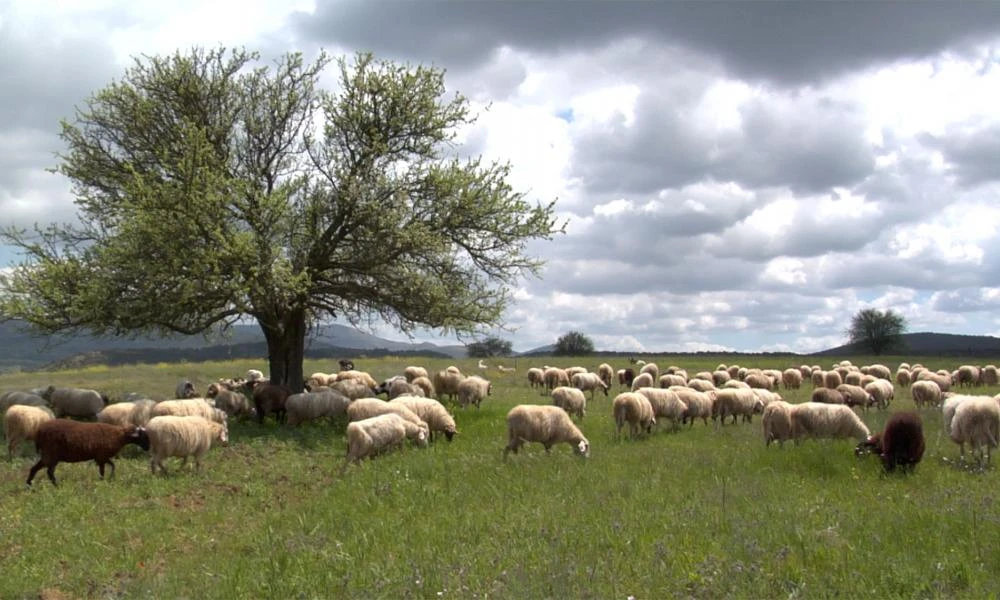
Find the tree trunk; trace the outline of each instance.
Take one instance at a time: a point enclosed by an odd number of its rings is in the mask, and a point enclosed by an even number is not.
[[[286,385],[295,393],[303,391],[304,387],[303,366],[306,327],[305,312],[300,309],[292,309],[275,322],[271,323],[259,322],[267,342],[270,382]]]

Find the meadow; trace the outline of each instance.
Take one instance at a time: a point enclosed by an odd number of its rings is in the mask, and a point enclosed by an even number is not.
[[[664,429],[640,440],[615,440],[610,395],[591,402],[581,427],[593,446],[590,460],[575,457],[567,445],[556,446],[548,456],[537,443],[503,461],[506,412],[517,403],[548,403],[524,378],[528,366],[579,364],[595,371],[601,359],[519,358],[515,375],[489,371],[494,392],[479,411],[454,409],[459,432],[452,444],[440,439],[427,450],[408,448],[338,473],[345,454],[344,423],[314,423],[296,429],[273,423],[232,422],[229,445],[211,450],[201,472],[180,469],[172,458],[167,476],[151,476],[146,454],[131,446],[119,458],[116,479],[100,481],[94,463],[59,464],[57,488],[40,476],[30,491],[23,484],[35,450],[26,446],[11,462],[0,460],[0,598],[859,598],[985,598],[1000,595],[1000,513],[996,470],[969,468],[958,463],[958,447],[942,435],[939,409],[922,410],[928,451],[912,476],[884,476],[876,458],[855,458],[853,441],[819,441],[764,447],[759,417],[751,424]],[[25,389],[53,384],[92,387],[118,397],[131,390],[168,398],[179,378],[190,378],[203,390],[212,380],[267,366],[263,361],[146,365],[1,375],[0,390]],[[661,369],[674,363],[693,372],[712,369],[720,362],[762,367],[792,367],[799,357],[707,356],[656,357]],[[423,364],[430,372],[455,363],[466,373],[476,372],[476,361],[390,358],[355,361],[379,379],[398,373],[408,364]],[[892,411],[913,408],[908,391],[898,389],[890,410],[863,412],[862,419],[875,431]],[[924,358],[918,361],[934,369],[999,361]],[[805,401],[813,386],[782,393],[787,401]],[[305,372],[337,370],[333,362],[307,361]],[[879,358],[894,371],[902,357]],[[876,362],[872,357],[851,357],[855,365]],[[824,369],[838,359],[822,358]]]

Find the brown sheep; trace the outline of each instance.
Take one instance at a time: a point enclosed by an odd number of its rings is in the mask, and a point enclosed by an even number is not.
[[[145,428],[132,426],[118,426],[101,423],[92,423],[78,422],[67,419],[53,419],[40,425],[35,436],[35,442],[40,458],[30,470],[26,484],[30,487],[34,476],[42,467],[46,467],[48,476],[53,485],[58,485],[54,473],[58,462],[80,462],[94,460],[98,466],[100,477],[104,479],[105,465],[111,465],[111,477],[115,476],[115,466],[112,460],[126,444],[136,444],[144,450],[149,451],[149,438]]]

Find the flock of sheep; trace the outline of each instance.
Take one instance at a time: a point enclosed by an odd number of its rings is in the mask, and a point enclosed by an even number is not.
[[[617,439],[627,430],[630,438],[651,434],[656,426],[668,422],[672,430],[713,419],[716,428],[761,416],[765,444],[810,438],[856,438],[856,453],[878,453],[887,469],[912,468],[924,454],[922,419],[916,411],[892,414],[884,430],[873,435],[856,410],[890,407],[897,386],[909,389],[917,408],[941,407],[945,433],[959,446],[963,460],[967,443],[978,461],[988,460],[1000,437],[1000,396],[957,394],[951,388],[998,384],[998,368],[966,365],[950,373],[902,363],[895,373],[882,364],[856,367],[846,360],[828,369],[806,365],[781,370],[719,365],[717,369],[693,374],[673,365],[661,372],[656,364],[639,361],[632,367],[616,370],[604,363],[593,373],[582,367],[527,369],[528,385],[549,396],[551,403],[517,404],[506,416],[507,441],[503,457],[529,443],[540,443],[548,453],[555,444],[568,443],[579,456],[590,456],[591,446],[579,427],[597,393],[607,396],[616,383],[623,390],[610,401]],[[53,485],[58,462],[96,461],[102,479],[106,468],[126,444],[135,444],[150,453],[150,471],[166,473],[165,458],[194,458],[196,470],[213,444],[228,442],[228,423],[231,418],[273,419],[294,426],[324,418],[346,418],[347,451],[343,467],[403,445],[406,441],[423,448],[439,433],[450,441],[457,432],[455,418],[445,403],[477,408],[491,395],[492,383],[480,375],[465,376],[456,366],[430,375],[423,367],[409,366],[400,374],[378,383],[371,375],[350,365],[335,373],[313,373],[305,383],[306,392],[294,394],[286,386],[270,383],[259,370],[250,370],[245,378],[220,380],[209,385],[203,398],[186,379],[176,386],[176,399],[159,401],[137,396],[112,404],[96,390],[57,387],[0,394],[9,458],[24,441],[34,441],[39,457],[28,473],[27,485],[44,466]],[[779,390],[797,390],[807,382],[814,386],[808,402],[793,404],[784,401]]]

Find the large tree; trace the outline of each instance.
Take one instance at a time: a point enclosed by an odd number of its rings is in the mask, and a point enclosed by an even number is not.
[[[249,316],[259,324],[266,340],[271,379],[301,389],[304,342],[312,325],[332,316],[358,325],[380,319],[406,332],[419,325],[469,336],[499,323],[509,302],[508,286],[523,274],[536,273],[542,262],[525,254],[526,242],[558,233],[553,203],[530,202],[508,184],[509,164],[454,157],[455,133],[475,120],[466,97],[456,94],[447,96],[443,70],[381,61],[366,53],[335,61],[323,54],[311,63],[292,53],[264,66],[255,52],[195,49],[170,55],[136,58],[121,78],[93,94],[61,128],[66,147],[56,170],[71,180],[77,209],[76,221],[28,230],[6,229],[4,238],[23,252],[24,261],[5,277],[0,309],[6,318],[18,318],[47,333],[86,331],[102,335],[195,334],[223,329]],[[320,77],[332,63],[339,83],[331,91],[320,87]]]
[[[557,339],[553,353],[555,356],[580,356],[589,355],[594,352],[594,346],[593,342],[589,337],[578,331],[570,331]]]
[[[847,331],[850,342],[871,351],[875,355],[879,355],[888,350],[900,349],[902,345],[902,335],[908,328],[904,317],[890,309],[883,311],[872,308],[859,310],[852,318],[850,326]]]
[[[466,348],[468,356],[472,358],[485,358],[505,356],[509,356],[512,352],[512,343],[508,341],[495,336],[491,336],[484,339],[468,344]]]

